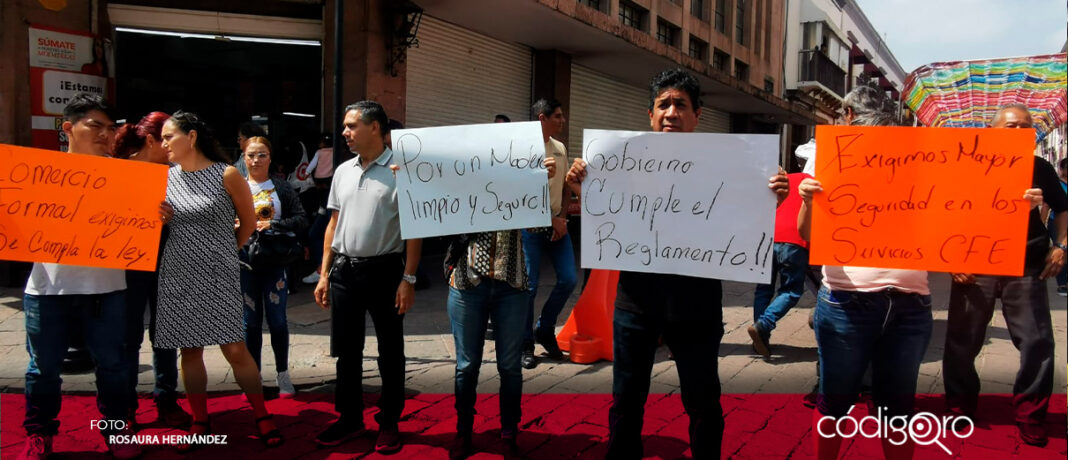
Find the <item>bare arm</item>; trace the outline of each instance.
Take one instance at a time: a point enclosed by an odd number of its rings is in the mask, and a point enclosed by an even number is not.
[[[398,316],[406,313],[414,305],[414,285],[402,280],[398,287],[396,295],[395,304],[398,310]],[[422,239],[406,240],[406,260],[404,273],[407,275],[414,275],[416,274],[421,255]]]
[[[324,242],[322,262],[320,269],[320,277],[317,285],[314,291],[314,297],[317,304],[324,309],[330,308],[328,292],[329,290],[329,270],[333,263],[335,255],[332,249],[332,244],[339,214],[337,210],[332,210],[331,217],[327,225],[324,236]]]
[[[799,194],[802,199],[802,203],[799,211],[797,224],[800,237],[806,241],[811,241],[811,210],[813,197],[815,193],[822,192],[822,187],[820,182],[812,178],[806,178],[800,183],[798,188]]]
[[[250,189],[247,182],[233,166],[229,166],[225,169],[223,178],[224,186],[232,200],[238,218],[239,224],[236,230],[236,237],[238,249],[243,247],[256,228],[256,221],[254,207]]]

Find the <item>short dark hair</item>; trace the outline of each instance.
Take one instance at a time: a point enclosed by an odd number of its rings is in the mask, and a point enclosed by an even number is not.
[[[64,121],[75,123],[85,118],[90,111],[100,111],[109,117],[111,121],[115,121],[117,118],[114,110],[100,95],[82,92],[73,96],[63,110]]]
[[[504,122],[511,122],[510,118],[506,115],[502,114],[496,114],[494,118],[495,122],[497,120],[501,120]]]
[[[346,106],[344,113],[346,114],[351,111],[358,111],[360,115],[360,120],[367,124],[374,122],[378,122],[383,137],[390,132],[389,119],[383,107],[377,102],[368,100],[364,100]]]
[[[563,107],[561,103],[555,99],[549,98],[540,98],[531,106],[531,120],[538,120],[539,115],[544,115],[550,118],[557,108]]]
[[[254,137],[267,137],[267,134],[263,127],[259,124],[251,121],[246,121],[239,126],[238,130],[239,134],[246,138],[246,139]]]
[[[205,123],[194,113],[179,110],[171,116],[167,123],[172,123],[178,129],[187,134],[193,131],[197,131],[197,138],[194,146],[206,157],[210,160],[216,162],[232,163],[234,160],[224,153],[209,126]]]
[[[662,91],[669,89],[677,89],[683,91],[688,95],[695,110],[701,107],[700,92],[701,94],[700,84],[699,80],[692,74],[680,68],[665,70],[654,76],[650,83],[649,90],[650,88],[649,110],[653,109],[656,99]]]
[[[1068,170],[1068,157],[1064,158],[1062,158],[1058,163],[1058,167],[1063,170]]]
[[[403,123],[393,119],[389,119],[388,124],[388,131],[404,129],[404,127]]]

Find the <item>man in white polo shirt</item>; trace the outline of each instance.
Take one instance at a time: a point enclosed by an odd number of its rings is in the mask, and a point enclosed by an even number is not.
[[[61,407],[61,366],[68,348],[68,338],[79,329],[96,364],[97,406],[104,419],[115,421],[107,426],[120,426],[127,415],[127,368],[124,356],[124,332],[126,325],[125,270],[42,263],[35,263],[25,288],[24,307],[27,349],[29,356],[25,386],[26,410],[23,425],[28,435],[20,458],[45,458],[52,453],[52,439],[59,429],[58,415]],[[100,96],[82,93],[75,96],[65,108],[62,129],[69,139],[68,153],[109,157],[114,143],[116,126],[110,109]],[[116,458],[133,458],[141,455],[141,448],[132,444],[111,444],[108,448]],[[100,431],[106,439],[112,434],[134,434],[129,427],[121,432],[113,429]]]

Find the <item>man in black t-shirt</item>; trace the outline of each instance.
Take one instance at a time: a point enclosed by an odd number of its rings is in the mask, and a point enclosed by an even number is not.
[[[976,275],[953,273],[943,366],[947,406],[951,412],[974,417],[981,383],[974,362],[984,343],[986,329],[992,317],[996,300],[1000,298],[1007,327],[1013,343],[1020,352],[1020,368],[1015,381],[1013,402],[1020,439],[1026,443],[1039,446],[1046,445],[1047,437],[1043,425],[1047,411],[1053,383],[1054,340],[1046,279],[1057,274],[1064,265],[1066,257],[1066,200],[1053,167],[1046,160],[1036,157],[1033,171],[1033,187],[1041,189],[1043,200],[1058,216],[1056,222],[1058,239],[1051,248],[1050,239],[1036,207],[1030,211],[1024,275],[1019,277]],[[1000,109],[995,116],[991,127],[1032,129],[1032,119],[1025,105],[1010,105]]]
[[[679,377],[682,403],[689,418],[690,447],[694,459],[719,458],[724,427],[718,370],[718,350],[723,334],[721,280],[678,275],[620,271],[613,323],[613,402],[609,412],[610,437],[606,459],[642,459],[642,429],[644,412],[656,350],[661,339],[672,352]],[[650,102],[648,114],[653,132],[695,132],[700,114],[700,85],[697,78],[680,68],[660,72],[650,83]],[[782,169],[767,184],[775,193],[779,204],[787,197],[790,182]],[[566,176],[572,191],[578,192],[578,185],[586,176],[585,162],[577,158]]]

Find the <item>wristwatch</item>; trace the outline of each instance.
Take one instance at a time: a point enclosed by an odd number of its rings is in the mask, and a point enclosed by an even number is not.
[[[402,280],[414,286],[417,282],[417,278],[415,274],[403,274],[402,276]]]
[[[1053,246],[1060,249],[1065,252],[1068,253],[1068,246],[1067,246],[1064,244],[1057,243],[1053,243]]]

